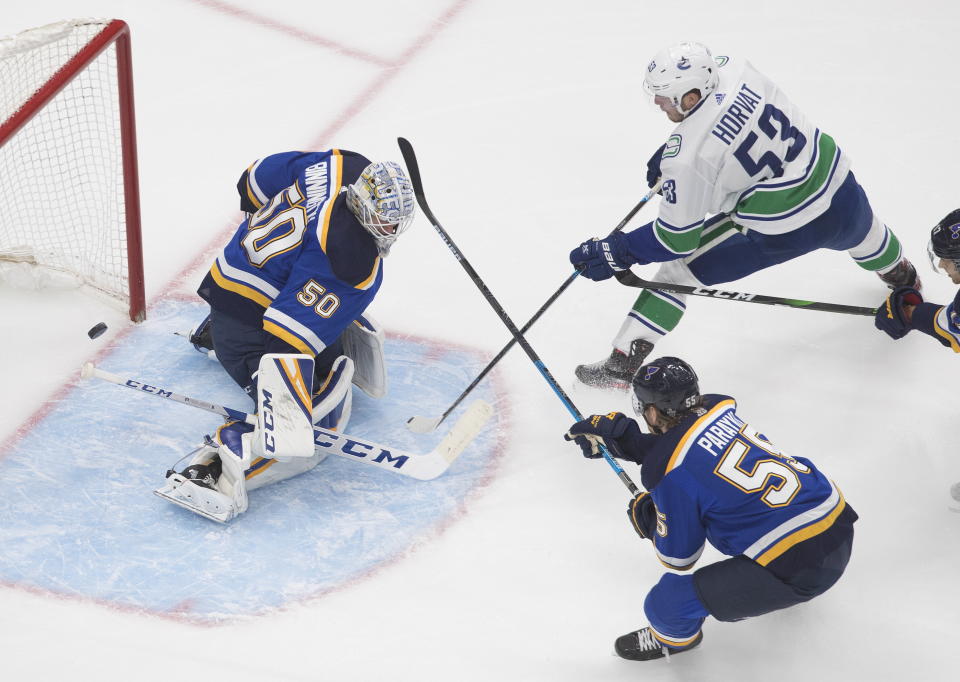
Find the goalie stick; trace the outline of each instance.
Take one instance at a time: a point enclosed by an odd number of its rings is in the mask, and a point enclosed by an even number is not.
[[[578,421],[583,419],[582,415],[516,326],[489,289],[438,221],[430,209],[426,201],[416,156],[410,142],[403,138],[398,138],[398,144],[407,167],[417,200],[423,212],[429,221],[505,325],[567,409]],[[599,449],[604,458],[630,492],[635,497],[640,494],[640,490],[610,453],[607,448],[601,445]]]
[[[441,416],[437,417],[414,416],[408,419],[407,426],[411,431],[418,433],[425,433],[435,430],[460,403],[485,377],[517,342],[516,337],[510,340],[456,399]],[[576,269],[564,282],[547,300],[537,311],[534,315],[519,331],[520,335],[524,335],[541,316],[581,273],[583,269]],[[631,210],[616,227],[612,230],[610,234],[618,232],[624,228],[638,211],[659,191],[661,183],[659,179],[654,186]]]
[[[436,447],[426,454],[411,453],[351,435],[314,427],[315,450],[318,455],[325,452],[370,465],[419,480],[431,480],[443,474],[476,436],[492,414],[492,407],[482,399],[473,402]],[[131,378],[125,378],[98,368],[90,361],[81,367],[81,378],[96,377],[104,381],[217,414],[228,420],[245,422],[256,426],[256,417],[245,412],[186,396]]]
[[[756,294],[736,292],[730,292],[717,289],[670,283],[650,281],[645,280],[628,271],[615,272],[615,276],[621,284],[632,287],[709,297],[718,299],[792,307],[793,308],[867,316],[876,316],[877,309],[862,307],[785,298]]]

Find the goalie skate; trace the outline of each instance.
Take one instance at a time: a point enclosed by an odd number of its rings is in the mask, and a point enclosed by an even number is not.
[[[196,483],[177,473],[171,473],[164,485],[154,491],[154,494],[174,504],[214,521],[221,523],[226,523],[237,515],[236,506],[230,498],[215,490]]]

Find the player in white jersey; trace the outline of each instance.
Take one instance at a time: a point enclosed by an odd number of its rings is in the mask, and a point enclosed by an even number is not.
[[[663,263],[654,280],[703,287],[731,281],[821,248],[847,251],[861,268],[878,274],[887,285],[921,287],[914,268],[903,256],[898,238],[873,213],[866,196],[850,170],[850,161],[830,136],[819,129],[773,83],[744,60],[713,56],[706,47],[697,43],[682,43],[658,52],[647,68],[645,87],[676,128],[648,164],[648,185],[662,178],[662,198],[657,219],[629,233],[620,232],[586,241],[570,253],[570,261],[590,279],[603,280],[635,264]],[[676,327],[685,309],[685,296],[647,289],[636,300],[614,340],[611,356],[599,362],[576,367],[577,378],[590,386],[627,388],[633,375],[657,341]]]

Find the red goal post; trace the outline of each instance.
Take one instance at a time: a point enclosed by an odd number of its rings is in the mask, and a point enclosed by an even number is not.
[[[0,261],[20,261],[67,273],[83,284],[128,304],[131,320],[145,319],[145,303],[139,191],[129,26],[122,20],[77,19],[32,29],[0,41],[0,200],[6,207],[0,214]]]

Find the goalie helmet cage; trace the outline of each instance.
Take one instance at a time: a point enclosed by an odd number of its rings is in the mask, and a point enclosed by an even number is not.
[[[25,31],[0,41],[0,191],[5,208],[0,214],[0,260],[25,262],[67,273],[80,283],[127,303],[131,319],[138,322],[146,318],[129,26],[123,20],[75,19]]]

